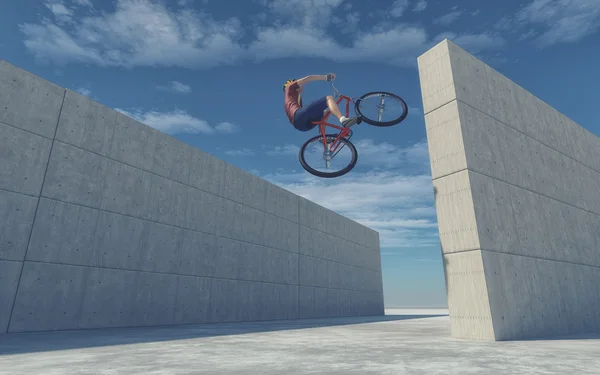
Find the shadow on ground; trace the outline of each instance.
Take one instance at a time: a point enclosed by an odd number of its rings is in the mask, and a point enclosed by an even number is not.
[[[316,328],[358,324],[364,324],[391,321],[448,316],[443,314],[437,315],[394,315],[359,317],[329,318],[232,323],[201,324],[169,326],[135,327],[77,330],[65,331],[54,331],[19,333],[10,333],[0,336],[0,355],[18,354],[62,350],[90,348],[95,347],[144,343],[233,335]]]
[[[596,333],[586,333],[569,335],[559,336],[549,336],[543,336],[527,339],[511,340],[509,341],[516,342],[545,341],[558,341],[577,340],[575,341],[584,340],[600,340],[600,332]]]

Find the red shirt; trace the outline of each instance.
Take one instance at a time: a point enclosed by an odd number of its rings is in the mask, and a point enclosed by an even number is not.
[[[294,120],[294,115],[297,110],[301,107],[301,100],[299,103],[299,94],[298,90],[299,86],[297,82],[293,82],[286,87],[284,95],[284,108],[287,116],[289,120],[289,122],[293,124]]]

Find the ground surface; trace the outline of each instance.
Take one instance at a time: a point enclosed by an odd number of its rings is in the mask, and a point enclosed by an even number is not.
[[[298,321],[185,326],[171,327],[54,332],[0,335],[0,375],[37,374],[245,374],[275,375],[292,374],[486,374],[559,374],[563,375],[598,374],[600,367],[600,336],[575,339],[511,342],[477,342],[458,340],[450,337],[449,319],[445,310],[391,310],[386,317],[327,319]]]

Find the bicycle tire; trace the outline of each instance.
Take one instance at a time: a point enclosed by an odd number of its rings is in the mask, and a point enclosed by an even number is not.
[[[357,115],[361,117],[363,121],[371,125],[381,127],[387,127],[391,126],[396,125],[401,122],[407,117],[408,113],[408,107],[405,101],[399,96],[395,94],[387,92],[380,91],[376,91],[367,93],[358,98],[355,102],[355,111]],[[399,101],[403,108],[403,114],[397,118],[393,120],[389,121],[379,121],[371,119],[364,115],[360,110],[360,105],[361,101],[369,97],[376,96],[382,94],[391,97]]]
[[[310,167],[305,160],[304,153],[308,145],[312,143],[316,140],[322,142],[323,136],[320,134],[311,138],[304,143],[300,149],[299,154],[299,160],[302,167],[309,173],[318,177],[327,178],[332,178],[339,177],[346,174],[352,170],[355,166],[357,162],[358,158],[358,154],[355,146],[348,140],[342,137],[340,141],[351,150],[352,155],[352,159],[348,165],[344,168],[339,171],[329,173],[323,172],[318,171]],[[338,134],[326,134],[326,138],[337,138]]]

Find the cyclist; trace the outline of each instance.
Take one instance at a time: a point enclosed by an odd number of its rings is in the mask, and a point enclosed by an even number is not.
[[[284,96],[284,105],[285,111],[290,122],[297,130],[304,131],[308,131],[317,126],[311,122],[320,120],[328,109],[339,120],[343,127],[347,127],[357,122],[357,117],[349,118],[342,115],[337,104],[332,96],[326,96],[314,101],[307,106],[303,108],[301,95],[304,85],[310,82],[321,80],[331,81],[335,79],[335,74],[331,73],[327,75],[310,75],[300,79],[288,79],[283,86]]]

